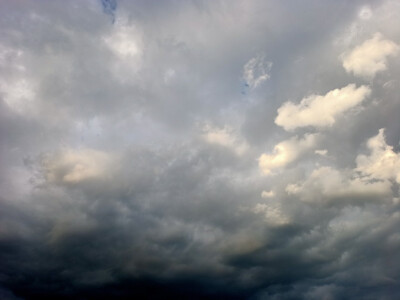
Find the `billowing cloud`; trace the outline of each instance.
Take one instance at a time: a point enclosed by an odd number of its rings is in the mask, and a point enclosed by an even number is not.
[[[372,38],[367,40],[360,45],[356,47],[351,51],[342,55],[343,66],[347,72],[352,73],[357,76],[368,78],[372,78],[379,72],[386,70],[388,66],[388,57],[397,55],[400,51],[400,47],[394,42],[384,38],[382,34],[378,33],[375,33]],[[367,11],[361,15],[363,15],[363,16],[367,15]]]
[[[362,201],[369,198],[378,199],[392,199],[392,185],[391,180],[395,180],[399,184],[400,172],[399,174],[400,160],[400,155],[394,152],[392,146],[387,145],[384,134],[384,129],[380,129],[378,134],[368,140],[367,146],[370,151],[370,155],[358,155],[356,159],[357,166],[354,169],[340,170],[327,166],[320,167],[313,170],[307,179],[301,183],[293,184],[289,184],[286,188],[286,192],[293,195],[299,195],[303,200],[312,202],[329,201],[333,199],[351,201],[358,199]]]
[[[364,174],[372,179],[388,180],[390,179],[394,180],[398,183],[400,183],[400,154],[393,151],[393,147],[386,143],[385,138],[384,129],[380,129],[378,134],[368,140],[367,144],[370,154],[368,155],[361,155],[357,156],[357,170]]]
[[[348,110],[360,104],[372,92],[368,86],[362,86],[358,87],[354,84],[350,84],[340,89],[335,89],[330,91],[324,95],[311,95],[301,100],[300,104],[295,104],[292,102],[285,102],[278,110],[278,115],[275,120],[276,124],[282,127],[286,130],[291,131],[300,127],[331,127],[339,116]]]
[[[270,154],[265,153],[260,156],[258,160],[260,168],[264,174],[270,174],[273,170],[281,168],[293,162],[308,151],[316,147],[318,135],[316,134],[306,134],[303,139],[296,136],[289,139],[281,142],[274,146],[273,152]]]

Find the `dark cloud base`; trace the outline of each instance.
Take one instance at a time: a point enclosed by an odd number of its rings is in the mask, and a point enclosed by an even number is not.
[[[73,287],[67,288],[61,283],[55,283],[56,288],[47,287],[43,289],[39,289],[32,287],[28,284],[24,285],[20,283],[16,289],[15,295],[24,299],[241,299],[248,298],[250,294],[242,291],[234,292],[228,292],[221,290],[210,290],[200,283],[195,283],[190,281],[166,282],[160,282],[153,279],[143,279],[137,281],[130,279],[122,280],[117,284],[97,287],[85,288]],[[50,281],[46,279],[46,284]]]

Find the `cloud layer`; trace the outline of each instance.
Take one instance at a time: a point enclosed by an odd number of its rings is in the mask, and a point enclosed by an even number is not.
[[[399,84],[400,4],[396,1],[252,1],[126,1],[104,0],[71,2],[70,1],[2,1],[0,7],[0,299],[277,299],[400,299],[400,237],[398,230],[400,223]]]

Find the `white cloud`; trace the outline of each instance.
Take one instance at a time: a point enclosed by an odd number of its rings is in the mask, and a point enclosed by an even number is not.
[[[358,17],[363,20],[369,20],[373,15],[373,13],[370,7],[370,6],[366,6],[368,5],[362,7],[358,14]]]
[[[266,190],[262,191],[261,196],[263,198],[271,198],[275,196],[275,192],[271,190],[269,191],[264,191]]]
[[[107,175],[111,161],[110,155],[104,152],[92,149],[67,149],[55,155],[46,158],[43,163],[46,179],[49,182],[75,184],[90,179],[100,178]]]
[[[11,110],[19,114],[26,114],[30,112],[34,111],[35,105],[35,97],[36,95],[35,88],[32,83],[28,80],[24,79],[20,79],[10,82],[0,82],[0,92],[4,94],[4,101]]]
[[[25,115],[35,113],[37,109],[36,95],[38,90],[36,82],[28,75],[30,75],[24,62],[27,58],[26,52],[25,54],[20,48],[7,46],[0,43],[0,67],[2,71],[0,75],[0,97],[9,108],[9,109],[18,114]]]
[[[311,202],[320,201],[327,201],[333,198],[365,198],[379,196],[390,196],[392,193],[392,184],[390,180],[395,180],[400,184],[400,154],[394,152],[392,146],[387,145],[385,140],[384,129],[380,129],[378,134],[368,140],[367,146],[370,151],[370,155],[358,155],[356,159],[357,167],[351,170],[339,170],[332,167],[325,166],[315,169],[306,180],[299,183],[287,185],[286,190],[287,194],[298,195],[302,200]]]
[[[345,87],[333,90],[324,95],[312,95],[301,100],[300,104],[295,104],[291,102],[284,103],[278,110],[278,115],[275,120],[276,124],[283,127],[285,130],[290,131],[300,127],[305,127],[309,126],[318,127],[327,127],[332,126],[335,122],[337,117],[346,111],[358,105],[372,92],[368,86],[361,86],[357,88],[354,84],[350,84]]]
[[[257,56],[249,60],[245,65],[243,69],[243,78],[250,88],[255,88],[265,81],[269,79],[270,77],[269,73],[272,67],[272,62],[266,60],[264,55],[257,55]]]
[[[231,128],[227,126],[223,128],[217,128],[207,124],[203,129],[203,133],[202,136],[204,140],[208,143],[222,146],[230,149],[238,155],[244,154],[249,148],[248,144],[240,138],[236,132]]]
[[[326,156],[328,152],[328,150],[324,149],[317,149],[319,150],[315,150],[314,152],[319,155],[324,156]]]
[[[327,201],[333,198],[344,198],[369,197],[379,195],[391,195],[391,184],[387,181],[371,181],[367,178],[363,177],[358,177],[353,171],[342,171],[329,167],[325,166],[314,170],[306,180],[300,183],[294,184],[289,184],[286,188],[287,194],[298,195],[303,200],[307,202],[312,202]]]
[[[394,56],[398,54],[400,50],[400,47],[392,41],[385,39],[380,33],[376,33],[371,39],[367,40],[362,44],[356,47],[349,53],[342,54],[343,67],[345,68],[347,72],[352,73],[357,76],[363,77],[369,79],[373,78],[377,72],[383,71],[387,69],[387,60],[388,56]]]
[[[127,59],[132,58],[141,54],[141,49],[139,41],[139,36],[137,31],[134,26],[129,26],[122,24],[117,24],[114,28],[113,32],[108,36],[104,38],[104,41],[108,47],[112,50],[113,53],[122,59]]]
[[[110,66],[114,76],[123,82],[129,81],[134,74],[142,67],[143,49],[142,36],[139,30],[135,26],[128,24],[123,20],[115,24],[111,33],[103,37],[103,42],[114,55],[114,59],[111,62],[111,66]]]
[[[306,134],[303,139],[300,139],[296,136],[288,140],[283,141],[275,145],[274,149],[272,154],[262,154],[259,158],[259,166],[265,174],[269,174],[275,169],[283,167],[294,161],[306,152],[316,146],[318,134]]]
[[[400,154],[394,152],[393,147],[388,145],[385,140],[384,129],[380,129],[378,134],[367,141],[367,146],[370,151],[370,155],[361,155],[357,156],[357,166],[356,170],[367,176],[371,178],[386,180],[387,179],[395,179],[397,183],[400,183]]]

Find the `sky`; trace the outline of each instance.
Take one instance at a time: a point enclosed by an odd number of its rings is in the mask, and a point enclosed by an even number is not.
[[[317,0],[183,1],[71,0],[3,1],[0,6],[0,298],[5,300],[28,299],[230,299],[270,300],[400,299],[400,2],[396,0]]]

